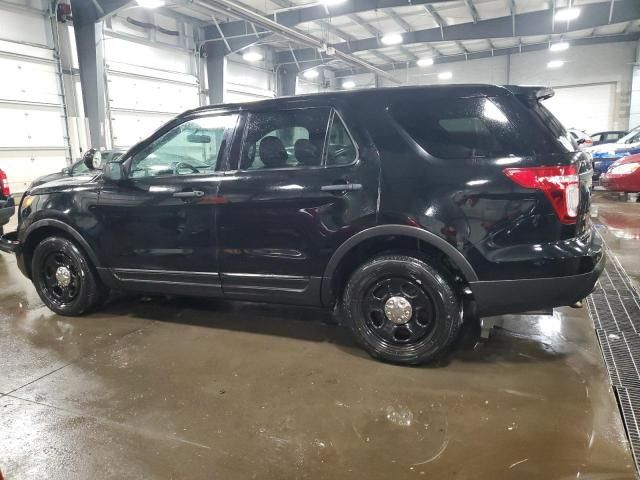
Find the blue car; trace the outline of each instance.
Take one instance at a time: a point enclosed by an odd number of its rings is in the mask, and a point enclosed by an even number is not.
[[[606,173],[610,166],[616,161],[624,157],[635,154],[640,153],[640,128],[636,127],[625,136],[615,143],[607,144],[603,144],[587,149],[592,156],[593,160],[593,180],[597,181],[603,173]]]

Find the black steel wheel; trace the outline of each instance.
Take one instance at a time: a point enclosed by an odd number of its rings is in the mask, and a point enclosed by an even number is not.
[[[421,364],[432,360],[445,351],[455,339],[462,323],[462,313],[461,302],[446,277],[430,265],[416,258],[397,255],[384,255],[376,258],[359,267],[350,278],[343,297],[343,311],[359,342],[374,357],[388,362],[406,364]]]
[[[66,238],[58,237],[51,237],[45,239],[36,246],[32,259],[31,270],[33,283],[42,301],[53,311],[58,314],[70,316],[81,315],[99,304],[107,295],[107,291],[100,281],[85,255],[75,244]]]

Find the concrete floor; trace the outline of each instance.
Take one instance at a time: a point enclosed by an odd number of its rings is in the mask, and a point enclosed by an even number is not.
[[[420,368],[397,367],[373,361],[355,346],[347,330],[322,323],[329,316],[317,310],[187,299],[116,298],[104,311],[81,318],[58,317],[44,307],[9,255],[1,255],[0,268],[0,468],[6,479],[128,479],[366,478],[547,479],[585,478],[614,480],[635,478],[631,455],[587,309],[558,308],[553,315],[501,317],[503,328],[494,330],[489,340],[475,345],[472,334],[437,365]],[[601,228],[624,258],[640,240],[626,238],[627,232],[640,232],[640,206],[604,200],[595,205],[609,227]],[[640,261],[635,258],[632,273],[640,279]],[[614,222],[611,213],[624,218]]]

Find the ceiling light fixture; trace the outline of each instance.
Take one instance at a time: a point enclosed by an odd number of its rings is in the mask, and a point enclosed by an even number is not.
[[[350,80],[345,80],[347,81],[342,82],[342,87],[345,89],[351,89],[355,87],[356,85],[354,81]]]
[[[448,80],[452,78],[452,72],[448,71],[446,71],[438,74],[438,78],[441,80]]]
[[[427,67],[431,66],[435,63],[434,62],[433,58],[429,57],[425,57],[418,59],[416,62],[417,66],[422,67]]]
[[[259,52],[251,50],[246,52],[242,55],[243,59],[248,62],[257,62],[262,60],[263,59],[263,55]]]
[[[569,21],[574,20],[578,18],[580,14],[580,8],[571,7],[562,9],[556,11],[555,17],[555,21]]]
[[[395,45],[399,44],[403,42],[403,38],[401,34],[399,33],[390,33],[381,37],[381,43],[385,45]]]
[[[549,50],[552,52],[558,52],[567,50],[570,46],[571,45],[567,42],[562,41],[560,42],[554,43],[549,46]]]
[[[144,8],[153,9],[164,6],[166,1],[162,0],[137,0],[137,2],[139,6]]]
[[[558,68],[559,68],[563,66],[565,62],[562,60],[554,60],[549,62],[548,61],[547,68],[551,69]]]
[[[303,76],[307,79],[314,79],[318,77],[320,73],[319,71],[315,69],[310,69],[312,70],[307,70],[303,72]]]

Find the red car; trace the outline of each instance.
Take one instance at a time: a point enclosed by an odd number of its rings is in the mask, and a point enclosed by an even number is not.
[[[640,154],[635,154],[623,158],[613,163],[605,173],[600,178],[601,185],[608,190],[613,191],[631,193],[636,193],[640,192]]]

